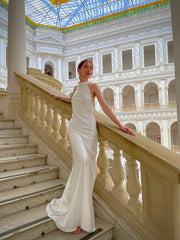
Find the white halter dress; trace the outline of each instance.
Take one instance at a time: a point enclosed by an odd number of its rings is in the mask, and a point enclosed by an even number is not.
[[[66,232],[71,232],[77,229],[80,225],[82,229],[88,232],[95,232],[94,211],[92,197],[93,188],[96,175],[96,164],[97,142],[97,134],[96,121],[93,114],[93,110],[92,99],[90,91],[88,86],[89,82],[87,81],[85,82],[79,82],[76,91],[72,98],[72,106],[73,112],[69,127],[68,133],[73,155],[73,164],[71,172],[62,196],[60,199],[54,199],[47,205],[46,209],[49,217],[51,217],[55,222],[58,228]]]

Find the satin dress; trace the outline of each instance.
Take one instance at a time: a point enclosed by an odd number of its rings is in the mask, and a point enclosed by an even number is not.
[[[88,232],[92,232],[95,231],[94,211],[92,196],[96,173],[96,165],[97,143],[97,132],[96,121],[93,114],[93,107],[91,94],[88,87],[89,81],[84,82],[79,82],[76,90],[72,98],[72,108],[73,112],[71,120],[69,124],[68,132],[69,140],[71,145],[73,157],[73,162],[72,169],[64,190],[62,197],[59,199],[54,199],[47,205],[46,209],[49,217],[54,220],[58,228],[66,232],[71,232],[77,229],[80,225],[82,229]]]

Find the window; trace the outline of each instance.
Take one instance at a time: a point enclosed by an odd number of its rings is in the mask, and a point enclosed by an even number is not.
[[[76,62],[74,61],[70,61],[72,62],[68,62],[68,79],[72,79],[76,78]]]
[[[174,62],[173,53],[173,41],[170,41],[166,44],[168,44],[168,63],[170,63]]]
[[[154,66],[155,64],[155,47],[154,45],[150,45],[148,46],[144,46],[144,67]]]
[[[122,58],[123,66],[123,70],[127,70],[132,69],[132,49],[128,50],[122,51]]]
[[[103,55],[103,74],[110,73],[112,72],[112,61],[111,54],[105,54],[107,55]]]
[[[46,63],[45,66],[44,73],[48,75],[48,76],[52,76],[53,78],[53,68],[50,64]]]

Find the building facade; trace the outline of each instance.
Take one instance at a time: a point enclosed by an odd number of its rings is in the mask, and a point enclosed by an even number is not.
[[[77,66],[79,62],[85,58],[90,59],[94,65],[94,72],[91,81],[98,84],[108,104],[115,112],[121,123],[130,127],[140,133],[146,136],[168,148],[178,152],[179,151],[178,140],[177,115],[175,93],[175,80],[173,56],[173,43],[170,7],[166,6],[151,10],[147,10],[141,13],[128,16],[87,27],[63,33],[59,30],[55,30],[47,28],[34,28],[28,24],[26,26],[26,50],[27,68],[37,68],[44,72],[47,70],[51,71],[53,77],[59,80],[63,85],[63,92],[69,95],[78,81]],[[7,33],[8,12],[6,8],[0,4],[0,88],[7,88]],[[97,101],[95,105],[96,110],[102,111]]]

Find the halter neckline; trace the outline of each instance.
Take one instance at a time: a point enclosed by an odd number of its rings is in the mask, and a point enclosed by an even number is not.
[[[83,82],[79,82],[77,83],[82,85],[83,84],[88,84],[89,82],[90,81],[85,81]]]

